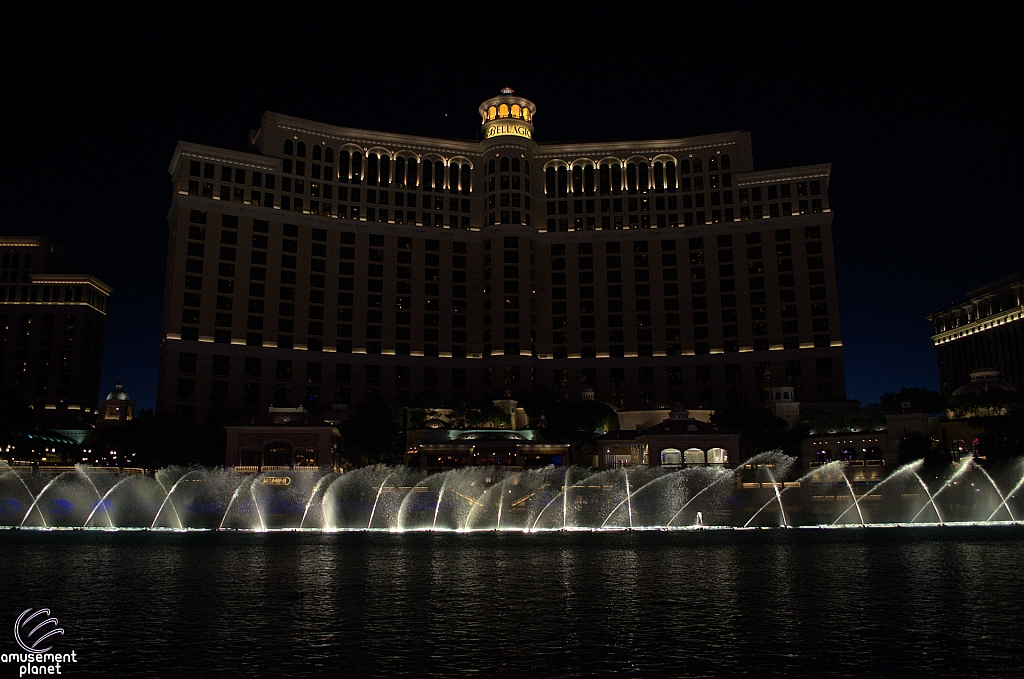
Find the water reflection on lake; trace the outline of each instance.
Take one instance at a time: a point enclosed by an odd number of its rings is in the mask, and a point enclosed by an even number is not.
[[[69,531],[65,532],[0,531],[0,571],[5,575],[0,618],[11,623],[24,608],[49,607],[65,629],[53,651],[77,650],[76,675],[115,676],[446,676],[741,676],[1021,676],[1020,638],[1024,638],[1023,526],[601,533],[193,533]],[[18,650],[10,639],[2,652]]]

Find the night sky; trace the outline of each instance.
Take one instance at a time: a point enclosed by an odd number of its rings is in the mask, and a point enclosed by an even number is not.
[[[507,4],[499,15],[484,15],[478,3],[445,13],[405,15],[395,3],[382,13],[353,14],[345,3],[326,13],[250,3],[223,10],[175,4],[165,17],[98,17],[94,8],[42,15],[18,8],[5,16],[3,101],[5,128],[4,196],[0,229],[6,235],[50,234],[65,247],[65,269],[94,274],[114,288],[110,301],[102,379],[104,392],[119,380],[144,409],[154,407],[171,184],[166,170],[178,139],[243,151],[264,110],[355,128],[472,140],[480,124],[475,107],[506,85],[538,104],[537,141],[607,141],[679,137],[743,129],[752,132],[755,168],[832,162],[830,189],[848,397],[868,403],[902,386],[939,388],[928,315],[987,283],[1024,269],[1020,112],[1010,101],[1020,89],[1021,51],[1016,19],[982,7],[959,15],[893,14],[886,8],[846,10],[817,4],[781,10],[721,4],[709,11],[623,3],[560,15],[538,3]]]

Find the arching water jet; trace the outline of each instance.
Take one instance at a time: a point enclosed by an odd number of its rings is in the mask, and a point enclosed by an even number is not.
[[[1010,492],[1006,496],[1001,505],[992,512],[986,520],[990,521],[1003,506],[1006,506],[1009,512],[1008,502],[1024,485],[1024,475],[1022,477]]]

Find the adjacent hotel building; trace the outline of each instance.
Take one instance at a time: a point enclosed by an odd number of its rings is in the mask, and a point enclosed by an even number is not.
[[[112,288],[91,275],[60,273],[63,249],[48,237],[0,237],[0,370],[3,376],[3,388],[7,396],[30,404],[39,415],[73,419],[95,413],[100,391],[100,378],[107,303]]]
[[[481,104],[478,141],[461,141],[352,129],[266,112],[247,153],[180,142],[170,163],[172,191],[158,409],[201,417],[212,408],[361,401],[372,392],[399,403],[431,391],[441,398],[512,397],[541,385],[575,401],[584,392],[618,407],[641,408],[680,403],[692,408],[767,401],[769,384],[788,377],[804,404],[845,400],[828,190],[830,164],[755,171],[749,132],[735,132],[677,139],[568,144],[535,141],[535,104],[508,89]]]
[[[970,373],[985,369],[998,371],[1007,381],[1020,387],[1024,385],[1024,273],[1018,273],[969,292],[967,300],[932,314],[928,317],[933,325],[932,339],[937,351],[941,393],[946,396],[975,379]]]

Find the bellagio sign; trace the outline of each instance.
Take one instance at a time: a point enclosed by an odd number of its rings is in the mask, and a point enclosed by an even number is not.
[[[532,128],[527,124],[511,122],[495,122],[485,129],[485,138],[490,138],[498,136],[509,135],[532,139]]]

